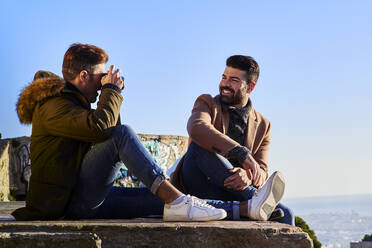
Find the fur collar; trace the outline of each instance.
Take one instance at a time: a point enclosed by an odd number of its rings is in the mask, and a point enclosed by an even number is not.
[[[64,88],[65,82],[63,79],[52,73],[44,71],[39,71],[35,74],[34,81],[24,88],[21,93],[17,102],[16,107],[17,112],[20,122],[24,124],[32,124],[32,119],[33,113],[36,106],[39,102],[47,98],[59,95]]]

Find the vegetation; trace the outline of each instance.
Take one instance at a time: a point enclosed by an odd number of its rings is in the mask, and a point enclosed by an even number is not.
[[[362,241],[372,241],[372,234],[368,234],[370,235],[366,234],[363,238]]]
[[[314,248],[321,248],[322,245],[318,240],[316,236],[314,231],[313,230],[309,228],[308,224],[301,218],[297,216],[295,216],[295,226],[300,227],[304,232],[308,233],[308,234],[313,241]]]

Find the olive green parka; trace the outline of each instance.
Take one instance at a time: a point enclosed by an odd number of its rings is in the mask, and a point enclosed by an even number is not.
[[[36,220],[59,219],[65,215],[71,196],[77,181],[80,166],[85,155],[92,144],[103,141],[110,136],[110,128],[117,124],[121,105],[123,98],[119,92],[110,88],[102,89],[96,109],[91,109],[90,104],[84,96],[74,87],[67,87],[66,81],[52,73],[43,71],[35,73],[34,81],[27,86],[22,92],[17,103],[17,111],[21,124],[32,124],[32,129],[30,149],[31,167],[31,176],[26,201],[26,207],[15,210],[12,214],[17,220]]]

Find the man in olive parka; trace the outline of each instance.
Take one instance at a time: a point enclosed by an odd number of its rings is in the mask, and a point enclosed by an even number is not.
[[[105,70],[108,56],[104,50],[93,45],[76,43],[70,46],[64,55],[63,68],[63,79],[50,72],[40,71],[36,73],[33,82],[22,91],[17,104],[17,111],[20,121],[25,124],[32,124],[30,152],[31,164],[31,177],[25,207],[16,210],[11,214],[18,220],[76,219],[85,218],[128,218],[139,217],[155,214],[163,214],[163,218],[168,221],[183,220],[217,220],[227,217],[224,210],[214,208],[198,198],[185,195],[172,186],[163,172],[147,152],[129,126],[118,123],[120,109],[123,99],[121,92],[124,87],[124,81],[120,74],[120,70],[111,65],[108,71]],[[115,176],[120,167],[116,163],[121,160],[148,188],[131,189],[112,187]],[[99,89],[101,92],[96,109],[91,109],[90,103],[95,103]]]

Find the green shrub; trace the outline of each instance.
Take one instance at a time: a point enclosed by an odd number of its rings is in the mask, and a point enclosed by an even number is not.
[[[297,216],[295,216],[295,226],[300,227],[304,232],[308,233],[308,234],[313,241],[314,248],[321,248],[322,245],[318,240],[313,230],[309,228],[308,224],[301,218]]]
[[[363,238],[362,241],[372,241],[372,234],[368,234],[370,235],[366,234]]]

